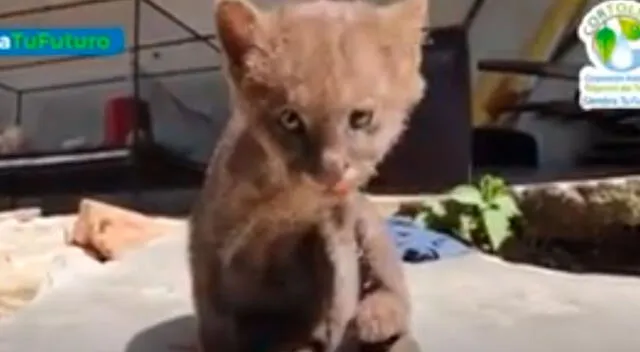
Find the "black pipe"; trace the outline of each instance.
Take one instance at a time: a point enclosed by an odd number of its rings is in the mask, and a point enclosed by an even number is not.
[[[22,115],[23,97],[23,92],[17,92],[16,95],[16,102],[14,114],[15,118],[15,124],[20,127]]]
[[[152,0],[142,0],[146,4],[163,16],[174,23],[181,28],[190,34],[195,38],[197,38],[201,40],[205,40],[201,34],[193,28],[179,19],[169,11],[164,8],[156,3]],[[207,40],[206,42],[209,47],[217,53],[221,52],[219,48],[213,43]]]
[[[484,0],[475,0],[472,4],[463,21],[463,26],[468,32],[479,14],[486,1]]]
[[[21,92],[26,94],[35,93],[40,93],[50,91],[70,89],[123,82],[131,78],[131,75],[119,75],[119,76],[81,81],[69,82],[58,84],[21,89]],[[165,78],[184,75],[219,71],[222,67],[218,66],[204,66],[184,69],[161,71],[160,72],[144,73],[140,72],[140,78],[148,79],[151,78]]]
[[[57,11],[66,10],[75,8],[80,7],[113,2],[122,1],[126,0],[81,0],[79,1],[74,1],[70,2],[51,5],[47,5],[18,10],[10,11],[4,13],[0,13],[0,20],[5,19],[25,16],[50,12]]]
[[[104,58],[103,56],[88,56],[73,56],[61,57],[23,62],[7,65],[0,65],[0,72],[5,72],[14,70],[18,70],[54,64],[74,62]],[[151,43],[138,45],[137,50],[144,51],[162,48],[172,46],[179,46],[201,41],[200,39],[191,37],[187,37],[183,38],[171,40],[161,41]],[[137,49],[134,45],[126,49],[127,52],[132,53]],[[211,34],[204,36],[209,40],[215,38],[216,35]]]

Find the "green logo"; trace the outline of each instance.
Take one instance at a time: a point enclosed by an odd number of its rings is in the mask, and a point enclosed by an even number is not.
[[[585,44],[588,56],[594,64],[612,71],[621,72],[628,72],[640,67],[640,4],[634,1],[608,1],[600,4],[592,9],[585,17],[579,29],[579,35]]]

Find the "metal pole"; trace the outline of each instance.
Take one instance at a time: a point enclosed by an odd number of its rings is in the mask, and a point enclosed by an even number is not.
[[[133,37],[132,66],[133,88],[134,102],[134,115],[133,140],[132,142],[134,146],[138,146],[141,123],[140,122],[140,114],[141,112],[139,108],[140,98],[140,72],[139,51],[141,24],[141,0],[134,0]]]
[[[16,93],[20,91],[18,89],[14,87],[4,83],[0,83],[0,90],[3,90],[9,92]]]
[[[468,32],[479,14],[486,1],[484,0],[475,0],[471,5],[471,6],[464,19],[463,24],[463,26]]]
[[[103,85],[129,81],[131,81],[131,74],[125,74],[116,76],[94,79],[68,82],[50,85],[30,87],[19,90],[24,94],[39,93],[50,91],[69,89],[74,89],[91,86]],[[139,73],[139,78],[166,78],[178,76],[220,71],[222,66],[216,65],[211,65],[211,66],[187,68],[146,73],[141,70]]]
[[[56,4],[51,4],[42,6],[38,6],[19,10],[15,10],[7,12],[0,13],[0,19],[6,19],[26,16],[56,11],[60,11],[72,9],[79,7],[87,6],[91,6],[99,4],[109,3],[124,0],[82,0],[78,1]]]
[[[221,51],[219,47],[207,39],[196,30],[181,20],[173,14],[168,10],[156,3],[152,0],[143,0],[145,4],[152,8],[160,14],[194,37],[205,42],[206,45],[208,46],[218,55]]]

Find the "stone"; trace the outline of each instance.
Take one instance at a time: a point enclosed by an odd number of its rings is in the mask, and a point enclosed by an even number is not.
[[[80,204],[78,216],[67,243],[83,248],[90,255],[101,261],[107,261],[119,258],[124,252],[141,246],[150,240],[162,234],[161,227],[152,218],[137,212],[94,200],[88,199],[83,199]]]

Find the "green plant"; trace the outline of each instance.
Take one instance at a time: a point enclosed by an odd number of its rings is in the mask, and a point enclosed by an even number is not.
[[[426,226],[435,230],[448,233],[465,241],[487,252],[496,252],[509,237],[513,235],[512,222],[522,216],[516,201],[510,189],[503,179],[489,175],[484,175],[477,184],[458,185],[442,197],[426,199],[416,219]]]

